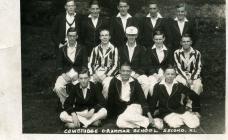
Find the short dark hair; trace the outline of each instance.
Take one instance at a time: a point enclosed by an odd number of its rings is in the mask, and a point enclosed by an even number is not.
[[[182,35],[182,38],[186,37],[190,38],[191,41],[192,39],[192,38],[190,34],[185,33],[185,34]]]
[[[120,4],[120,2],[127,3],[129,6],[129,1],[127,0],[119,0],[119,3],[117,4]]]
[[[110,35],[110,33],[109,29],[105,28],[103,28],[99,30],[99,34],[103,31],[108,31],[109,33]]]
[[[186,8],[186,4],[184,3],[178,3],[180,4],[176,5],[176,8],[181,8],[182,7]]]
[[[154,32],[154,36],[157,35],[163,35],[161,36],[165,37],[164,33],[160,30],[155,30]]]
[[[131,68],[131,66],[129,62],[125,61],[125,62],[121,64],[120,68],[123,66],[127,66]]]
[[[80,70],[79,68],[78,75],[83,74],[88,74],[86,75],[90,76],[89,69],[86,67],[82,67]]]
[[[148,7],[150,4],[154,4],[158,5],[158,4],[157,0],[149,0],[147,3]]]
[[[67,30],[67,34],[68,36],[69,32],[76,32],[77,34],[77,29],[73,27],[71,27]]]
[[[176,70],[174,66],[172,65],[168,65],[167,68],[166,66],[164,71],[168,70],[169,69],[173,69],[176,73]]]
[[[91,6],[92,5],[98,5],[100,8],[100,1],[98,0],[90,0],[89,5],[90,8]]]
[[[65,0],[65,4],[72,1],[75,3],[75,0]]]

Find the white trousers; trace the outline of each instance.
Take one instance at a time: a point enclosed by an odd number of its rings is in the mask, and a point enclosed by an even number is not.
[[[142,110],[141,105],[137,104],[132,104],[130,105],[129,105],[123,113],[118,116],[117,121],[116,123],[119,128],[138,128],[142,127],[147,128],[149,124],[149,119],[146,117],[142,115]]]
[[[149,84],[148,79],[146,75],[139,75],[141,76],[137,77],[137,79],[141,86],[145,96],[146,98],[149,90]],[[108,96],[108,92],[110,81],[111,81],[113,77],[106,77],[102,82],[103,88],[102,93],[105,98],[106,100]]]
[[[110,83],[113,77],[106,77],[102,82],[103,90],[102,88],[102,93],[105,99],[109,98],[108,97],[108,91]]]
[[[145,75],[139,75],[141,76],[137,77],[137,79],[141,86],[145,96],[147,99],[148,91],[149,93],[149,88],[150,82],[149,84],[148,77]]]
[[[157,77],[153,75],[150,75],[148,78],[149,85],[148,89],[149,87],[149,92],[151,96],[153,95],[153,91],[155,84],[157,84],[159,82]]]
[[[94,113],[92,117],[89,119],[88,119],[84,117],[82,117],[88,113],[88,110],[85,110],[80,112],[76,112],[77,116],[79,120],[86,128],[93,123],[98,120],[105,119],[107,115],[107,110],[105,108],[101,108],[98,112]],[[69,123],[73,123],[73,120],[71,115],[70,115],[65,111],[64,111],[60,114],[60,118],[62,122]]]
[[[192,90],[195,91],[199,96],[203,91],[203,87],[201,79],[199,78],[200,79],[193,80],[191,87]],[[177,81],[185,85],[187,85],[186,79],[184,79],[181,75],[177,75],[176,78]]]
[[[184,124],[190,128],[196,128],[200,126],[200,120],[197,115],[193,114],[192,112],[186,111],[184,114],[172,113],[169,114],[164,117],[164,121],[172,128],[178,128],[183,125],[184,125]]]
[[[57,95],[59,98],[62,105],[63,106],[66,99],[69,95],[66,93],[66,85],[71,82],[65,80],[61,74],[57,79],[55,85],[55,86],[53,90]],[[77,80],[73,82],[74,85],[78,83],[78,80]]]

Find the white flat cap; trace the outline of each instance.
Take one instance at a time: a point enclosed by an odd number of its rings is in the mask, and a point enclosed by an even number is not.
[[[130,26],[126,28],[126,34],[137,34],[138,33],[138,29],[137,28],[133,26]]]

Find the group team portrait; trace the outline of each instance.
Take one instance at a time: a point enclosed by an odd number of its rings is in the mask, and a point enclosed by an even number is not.
[[[21,0],[21,45],[22,67],[22,120],[23,133],[42,133],[46,134],[79,133],[117,134],[126,133],[132,134],[136,133],[145,134],[221,134],[225,133],[225,61],[226,57],[225,36],[225,0],[212,1],[204,0],[200,1],[194,0],[63,0],[56,1],[52,0]]]

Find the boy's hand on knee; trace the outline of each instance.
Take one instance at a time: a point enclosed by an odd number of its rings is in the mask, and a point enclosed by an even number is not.
[[[90,109],[88,113],[83,117],[87,117],[85,118],[90,119],[94,114],[95,110],[94,109]]]
[[[77,113],[73,113],[71,114],[72,116],[73,122],[75,126],[76,127],[80,127],[80,122],[76,114]]]
[[[197,112],[191,112],[199,118],[201,118],[201,115]]]
[[[155,119],[154,122],[155,129],[156,128],[160,130],[162,130],[164,128],[164,124],[162,119]]]

